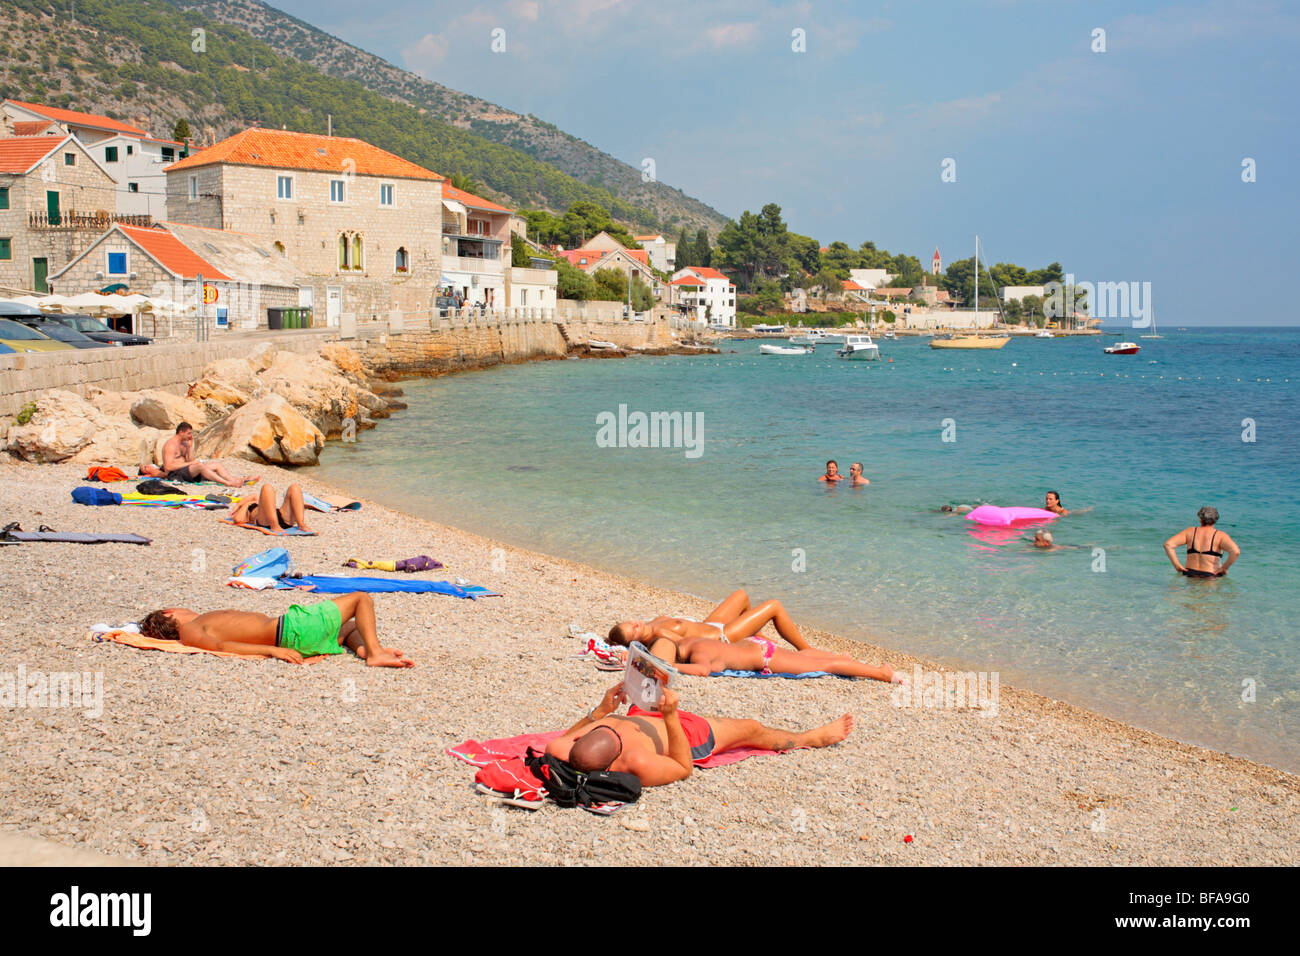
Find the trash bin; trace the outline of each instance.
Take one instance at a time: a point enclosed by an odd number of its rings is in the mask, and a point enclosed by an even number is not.
[[[279,308],[267,308],[267,325],[269,330],[280,330],[284,328],[284,313],[286,310]]]

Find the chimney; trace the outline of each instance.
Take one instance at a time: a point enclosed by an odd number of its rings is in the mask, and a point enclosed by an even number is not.
[[[0,136],[7,137],[14,135],[14,130],[12,118],[4,110],[0,109]]]

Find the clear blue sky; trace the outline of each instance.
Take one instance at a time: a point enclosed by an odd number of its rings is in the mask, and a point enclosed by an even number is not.
[[[1292,307],[1300,202],[1296,98],[1300,88],[1300,5],[1243,0],[1141,5],[1100,0],[991,0],[947,3],[773,2],[766,0],[488,0],[471,4],[394,0],[378,7],[349,0],[276,0],[273,5],[429,79],[548,121],[635,166],[651,156],[659,178],[733,217],[776,201],[791,229],[829,243],[866,241],[928,261],[937,244],[946,262],[970,255],[976,231],[991,261],[1013,261],[1033,269],[1057,259],[1080,280],[1149,282],[1161,324],[1294,324],[1300,311]],[[955,159],[957,182],[941,182],[941,163]],[[1256,182],[1242,182],[1242,161],[1256,163]],[[794,29],[805,31],[806,53],[792,51]],[[505,53],[490,49],[496,28],[505,30]],[[1104,29],[1106,52],[1092,52],[1097,28]]]

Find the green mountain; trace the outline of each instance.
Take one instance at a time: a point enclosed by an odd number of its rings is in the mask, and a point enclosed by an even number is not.
[[[334,134],[361,138],[446,175],[467,176],[491,198],[511,207],[562,211],[578,199],[598,203],[636,231],[718,230],[727,219],[708,206],[663,183],[642,183],[640,171],[537,118],[518,114],[418,77],[255,0],[75,0],[5,0],[0,10],[0,96],[106,114],[167,136],[176,120],[187,119],[200,145],[252,124],[323,133],[331,119]]]

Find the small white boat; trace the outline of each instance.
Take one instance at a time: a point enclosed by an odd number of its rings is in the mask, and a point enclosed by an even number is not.
[[[842,334],[832,333],[819,329],[809,329],[804,334],[791,337],[789,341],[793,345],[844,344],[846,336]]]
[[[1036,338],[1045,338],[1050,339],[1055,337],[1050,331],[1044,329],[1037,332],[1034,336]]]
[[[886,340],[895,340],[896,336],[895,332],[891,329],[884,332],[882,338]]]
[[[868,360],[877,360],[880,356],[879,347],[873,343],[869,335],[847,335],[846,340],[843,347],[837,350],[837,354],[840,358],[859,361]]]
[[[611,342],[598,340],[589,340],[586,345],[592,349],[604,350],[609,349],[616,349],[619,347],[616,344]]]
[[[757,324],[750,329],[756,333],[774,333],[779,334],[785,332],[785,325]]]
[[[762,344],[759,348],[760,353],[766,355],[780,355],[784,356],[803,355],[810,354],[813,350],[812,348],[783,346],[767,344]]]
[[[1104,350],[1105,354],[1129,355],[1138,353],[1141,347],[1138,344],[1130,342],[1118,342],[1110,346],[1107,346]]]

